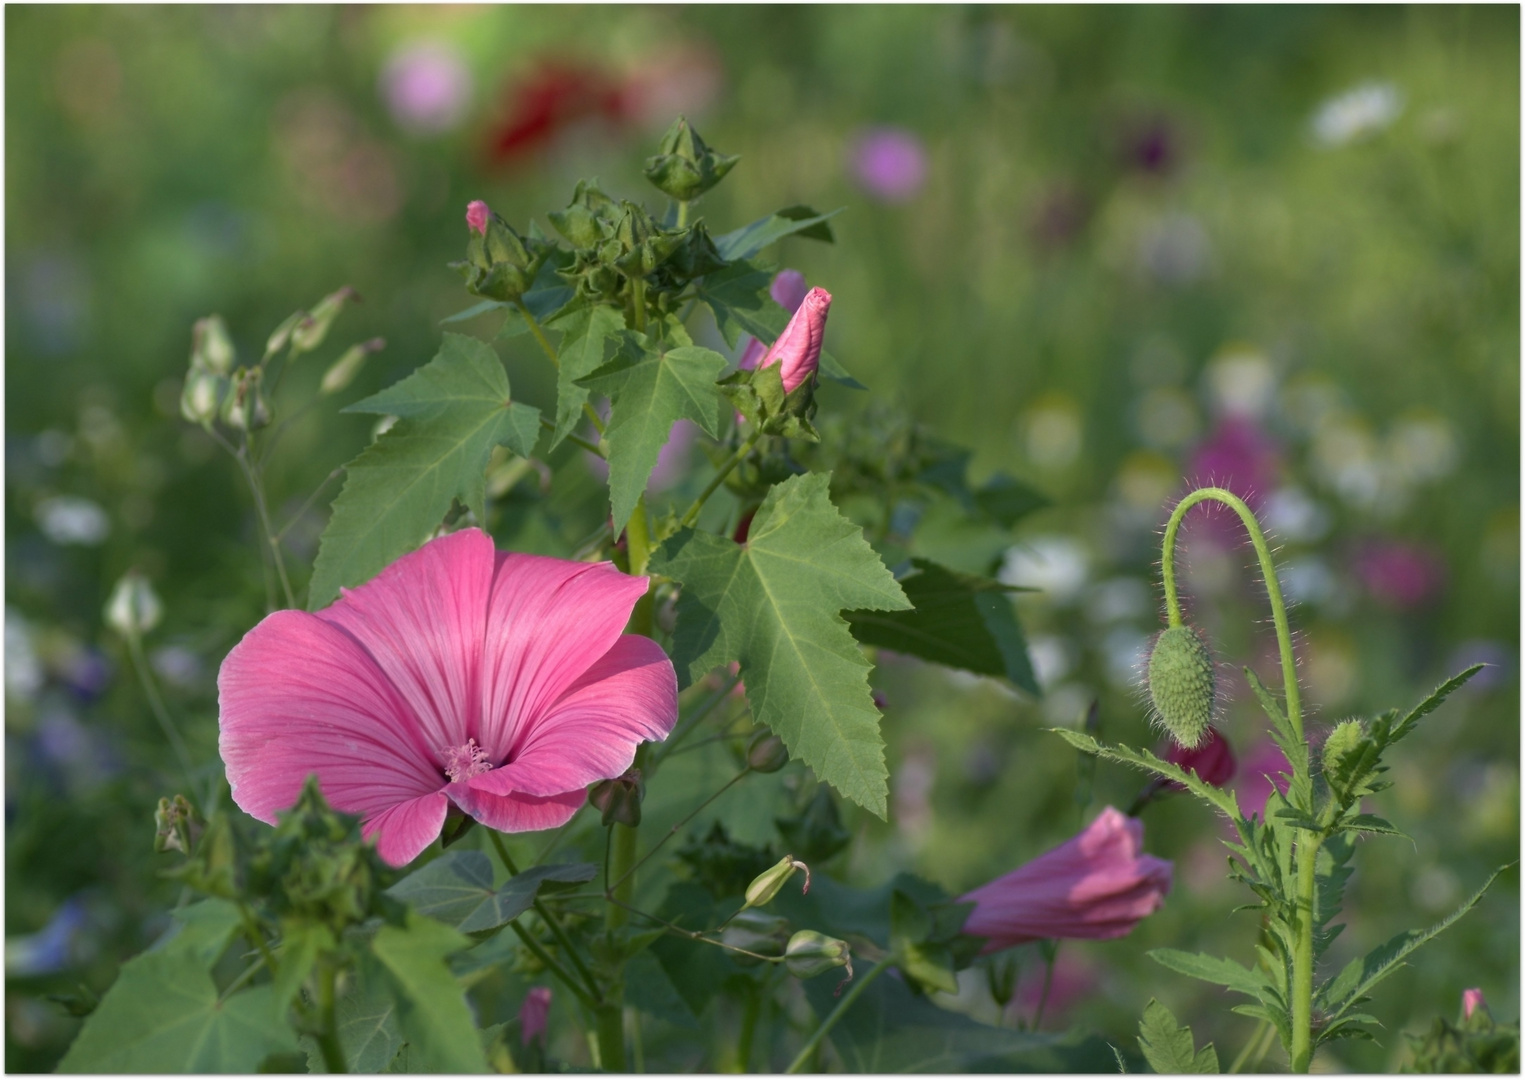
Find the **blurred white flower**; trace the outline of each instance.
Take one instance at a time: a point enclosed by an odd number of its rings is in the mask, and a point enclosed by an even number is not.
[[[1387,457],[1393,469],[1402,480],[1413,483],[1443,478],[1456,468],[1460,456],[1452,426],[1444,417],[1433,415],[1418,415],[1403,419],[1396,424],[1387,439]]]
[[[1404,104],[1401,92],[1391,82],[1368,82],[1326,100],[1319,105],[1312,119],[1312,129],[1315,139],[1323,145],[1331,147],[1341,146],[1386,128],[1401,114]]]
[[[1135,628],[1123,626],[1112,629],[1105,635],[1101,646],[1106,662],[1108,677],[1115,687],[1124,689],[1136,686],[1149,645],[1151,635],[1142,632]]]
[[[110,531],[110,520],[105,510],[92,500],[75,496],[55,496],[41,501],[36,508],[36,520],[43,533],[55,544],[93,546],[103,543]]]
[[[1152,605],[1149,587],[1142,579],[1136,577],[1120,576],[1097,583],[1088,591],[1085,602],[1086,617],[1093,623],[1103,624],[1140,618],[1149,612]]]
[[[1296,604],[1320,604],[1332,596],[1338,588],[1338,582],[1332,570],[1324,560],[1316,556],[1309,556],[1283,562],[1278,569],[1278,579],[1287,599]]]
[[[1165,449],[1175,449],[1194,442],[1200,433],[1201,424],[1196,405],[1189,393],[1174,387],[1156,387],[1146,392],[1139,400],[1136,407],[1137,426],[1142,439],[1148,446]]]
[[[1066,397],[1053,394],[1030,408],[1022,419],[1026,455],[1034,464],[1046,468],[1060,469],[1074,462],[1081,452],[1083,441],[1082,422],[1078,406]]]
[[[1316,542],[1327,534],[1331,523],[1330,516],[1323,506],[1297,486],[1287,486],[1275,490],[1266,499],[1261,510],[1262,523],[1268,531],[1280,539],[1303,543]]]
[[[22,700],[30,700],[41,688],[45,678],[45,672],[32,643],[31,631],[25,619],[15,609],[7,608],[5,614],[4,658],[6,693]]]
[[[1215,405],[1222,412],[1259,418],[1264,415],[1274,396],[1276,381],[1275,373],[1269,360],[1261,351],[1252,348],[1240,347],[1226,352],[1211,363],[1207,371],[1207,380]]]
[[[452,130],[463,120],[469,103],[472,87],[471,75],[459,52],[445,42],[410,42],[391,54],[380,76],[379,89],[396,123],[405,130],[418,134],[436,134]]]
[[[1074,668],[1073,648],[1063,638],[1047,635],[1035,635],[1029,641],[1029,656],[1032,661],[1035,677],[1041,687],[1046,690],[1060,681]]]
[[[999,576],[1001,583],[1035,589],[1042,592],[1053,606],[1064,606],[1076,600],[1087,579],[1088,559],[1086,551],[1074,538],[1063,536],[1041,536],[1014,546],[1007,551]]]
[[[1096,695],[1090,688],[1073,683],[1069,683],[1046,690],[1042,705],[1045,720],[1052,725],[1078,729],[1083,726],[1089,707]]]
[[[1207,270],[1211,259],[1211,243],[1205,227],[1196,216],[1185,213],[1170,213],[1154,219],[1140,231],[1138,243],[1138,265],[1144,273],[1167,285],[1187,284],[1202,277]]]

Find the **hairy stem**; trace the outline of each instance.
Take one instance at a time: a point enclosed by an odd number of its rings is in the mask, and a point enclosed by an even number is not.
[[[1316,921],[1316,866],[1319,844],[1315,834],[1303,831],[1299,836],[1296,851],[1296,917],[1291,995],[1292,1015],[1292,1041],[1289,1051],[1293,1072],[1308,1072],[1311,1063],[1312,1049],[1311,1011],[1313,994],[1314,932]]]
[[[861,976],[828,1016],[818,1027],[785,1072],[794,1075],[803,1071],[817,1047],[857,999],[874,980],[892,965],[894,956],[890,953]]]

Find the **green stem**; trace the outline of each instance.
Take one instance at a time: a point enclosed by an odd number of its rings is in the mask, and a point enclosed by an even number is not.
[[[748,1073],[756,1029],[761,1011],[763,995],[761,987],[755,984],[749,984],[748,992],[743,1008],[736,1050],[736,1073]]]
[[[270,549],[277,574],[289,608],[298,607],[268,510],[258,469],[251,461],[252,453],[251,445],[246,434],[244,443],[237,457],[249,482],[260,524],[266,543]]]
[[[655,755],[646,775],[648,782],[658,766],[673,754],[680,743],[717,707],[726,701],[734,689],[742,681],[739,673],[695,711],[662,745],[660,754]]]
[[[667,833],[648,851],[625,870],[622,876],[615,880],[609,888],[610,893],[615,892],[636,870],[648,860],[685,825],[733,786],[752,771],[748,766],[728,781],[691,812],[672,826]]]
[[[341,466],[331,471],[280,531],[275,534],[273,543],[279,544],[290,529],[297,524],[314,503],[330,482],[344,474],[344,468]]]
[[[521,298],[514,301],[531,332],[554,366],[559,370],[559,358],[556,350],[551,345],[537,321]]]
[[[624,1028],[624,1010],[621,1004],[604,1004],[595,1009],[595,1018],[597,1046],[599,1053],[598,1068],[604,1072],[621,1073],[626,1071]]]
[[[1304,739],[1300,703],[1290,631],[1278,578],[1269,546],[1254,514],[1242,500],[1224,488],[1199,488],[1186,496],[1177,504],[1167,524],[1163,546],[1162,574],[1169,627],[1181,626],[1182,621],[1175,580],[1174,553],[1177,531],[1186,512],[1202,501],[1215,500],[1233,509],[1243,521],[1255,550],[1265,582],[1278,641],[1288,719],[1298,740]]]
[[[687,228],[690,214],[690,201],[686,200],[677,201],[676,228],[681,229]]]
[[[563,984],[584,1006],[592,1010],[598,1007],[596,1001],[571,973],[555,959],[543,945],[530,934],[516,919],[508,924],[522,942]]]
[[[647,325],[646,310],[646,283],[644,277],[636,276],[631,279],[632,325],[632,329],[639,333],[644,333]]]
[[[224,1001],[254,977],[258,972],[266,967],[265,957],[259,957],[243,972],[230,983],[218,996],[219,1003]]]
[[[680,527],[691,527],[697,520],[703,506],[729,475],[753,449],[762,436],[762,431],[757,431],[720,467],[716,475],[688,509],[680,522]]]
[[[1032,1030],[1036,1031],[1040,1029],[1046,1007],[1050,994],[1057,957],[1058,949],[1060,942],[1056,939],[1051,946],[1045,949],[1045,972],[1043,985],[1032,1023]]]
[[[638,499],[625,529],[630,574],[634,576],[644,576],[650,558],[651,546],[646,501],[643,493]],[[645,629],[632,627],[632,631],[651,637],[650,622],[650,592],[642,601],[647,603]]]
[[[566,440],[602,458],[607,458],[605,452],[597,445],[573,433],[569,433],[565,436]],[[542,417],[540,423],[543,428],[554,431],[556,425],[547,418]]]
[[[1227,1071],[1231,1075],[1239,1072],[1249,1060],[1252,1053],[1264,1040],[1266,1030],[1272,1026],[1267,1020],[1260,1020],[1254,1031],[1232,1063]]]
[[[318,974],[318,1002],[320,1029],[317,1037],[327,1073],[342,1074],[347,1072],[347,1066],[338,1036],[336,1013],[336,984],[337,972],[331,964],[323,963]]]
[[[138,676],[153,713],[178,760],[188,782],[194,793],[195,779],[188,749],[158,690],[143,652],[140,632],[133,631],[126,635],[131,662]]]
[[[797,1074],[803,1070],[816,1048],[857,999],[874,980],[892,965],[893,953],[886,956],[860,977],[831,1013],[819,1026],[786,1070],[787,1074]]]
[[[590,995],[596,998],[598,994],[597,982],[581,958],[561,923],[537,896],[532,902],[532,907],[551,930],[584,983]],[[488,836],[507,872],[512,876],[517,876],[519,871],[500,834],[495,830],[488,829]]]
[[[1293,1072],[1309,1072],[1312,1053],[1311,1011],[1313,994],[1314,932],[1316,921],[1316,865],[1319,841],[1315,833],[1301,832],[1295,853],[1297,878],[1296,916],[1291,996],[1292,1014],[1292,1043],[1289,1050]]]
[[[611,859],[606,888],[610,899],[615,901],[606,911],[606,924],[610,930],[616,930],[628,923],[628,913],[626,907],[633,896],[634,886],[633,876],[637,863],[636,857],[638,834],[636,829],[620,824],[610,825],[611,831]]]

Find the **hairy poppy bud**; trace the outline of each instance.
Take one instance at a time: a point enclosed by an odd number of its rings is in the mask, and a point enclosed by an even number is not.
[[[680,116],[668,130],[659,145],[659,153],[646,161],[644,172],[648,180],[670,197],[680,202],[692,200],[717,185],[739,160],[737,156],[720,154],[709,148],[684,117]]]
[[[616,822],[634,828],[640,824],[642,815],[641,806],[645,792],[644,782],[639,769],[631,769],[621,777],[600,782],[591,789],[588,796],[589,803],[601,811],[603,824],[607,826]]]
[[[775,772],[784,767],[789,761],[789,754],[782,740],[777,736],[767,731],[761,731],[753,738],[748,747],[746,760],[748,766],[752,771],[765,774]]]
[[[1195,630],[1188,626],[1181,625],[1167,628],[1156,639],[1148,663],[1148,689],[1156,719],[1179,745],[1190,750],[1201,744],[1209,730],[1216,699],[1216,678],[1212,656]]]
[[[798,869],[805,870],[805,882],[803,892],[809,892],[810,874],[808,866],[791,855],[787,855],[776,864],[756,877],[745,890],[746,907],[761,907],[770,902]]]
[[[785,964],[791,974],[800,979],[810,978],[837,967],[847,967],[848,978],[852,977],[850,948],[847,943],[812,930],[801,930],[792,936],[785,949]]]
[[[125,637],[135,637],[152,630],[158,623],[162,615],[162,605],[148,581],[137,570],[129,570],[117,583],[105,609],[105,622],[113,629]]]

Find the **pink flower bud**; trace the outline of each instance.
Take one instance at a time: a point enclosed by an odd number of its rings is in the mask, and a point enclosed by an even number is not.
[[[1080,834],[1008,874],[959,898],[976,904],[965,925],[964,932],[989,939],[983,951],[989,953],[1036,940],[1065,938],[1103,940],[1127,935],[1139,921],[1159,908],[1172,883],[1172,863],[1142,852],[1143,824],[1109,806]]]
[[[1228,742],[1215,728],[1209,727],[1206,739],[1195,748],[1187,749],[1172,741],[1164,759],[1188,772],[1194,772],[1204,782],[1216,787],[1221,787],[1234,777],[1237,764]],[[1178,791],[1182,786],[1171,780],[1167,786]]]
[[[1477,1008],[1482,1007],[1486,1009],[1486,1004],[1482,990],[1478,988],[1471,988],[1463,991],[1462,999],[1464,1018],[1470,1019]]]
[[[791,269],[784,269],[777,274],[770,286],[771,298],[792,315],[797,312],[809,290],[802,272]],[[754,338],[748,337],[737,365],[740,370],[750,370],[756,368],[768,351],[768,347]]]
[[[817,370],[823,342],[825,326],[832,298],[826,290],[816,287],[807,293],[797,311],[783,332],[758,364],[759,370],[778,363],[785,393],[789,393],[812,378]]]
[[[520,1009],[521,1043],[526,1046],[538,1038],[543,1040],[547,1025],[548,1015],[552,997],[551,988],[538,986],[530,989]]]
[[[476,231],[485,237],[491,212],[488,204],[481,200],[474,200],[467,205],[466,220],[469,228]]]

